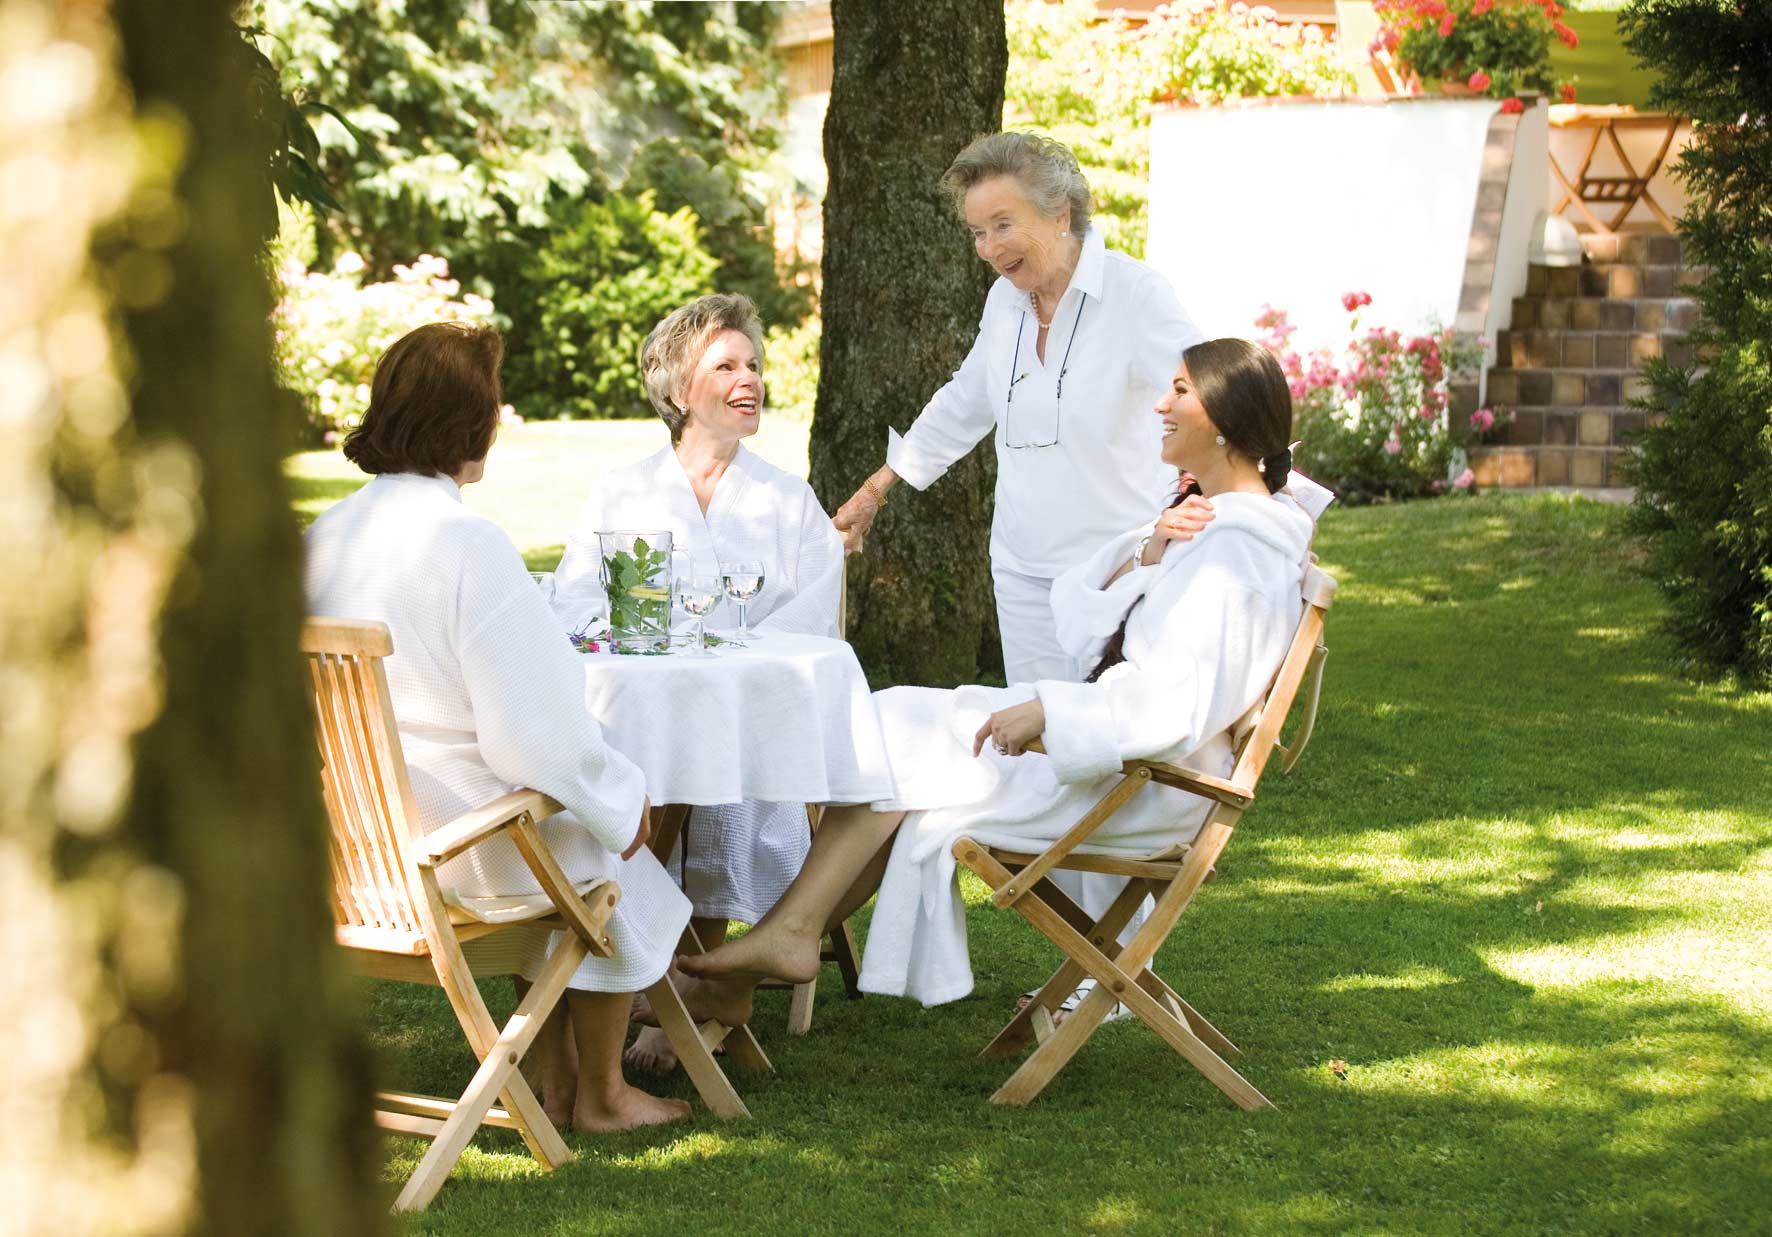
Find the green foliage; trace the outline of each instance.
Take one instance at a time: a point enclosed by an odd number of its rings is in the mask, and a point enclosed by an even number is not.
[[[1337,59],[1336,44],[1317,27],[1275,22],[1271,11],[1222,0],[1206,0],[1153,13],[1142,26],[1118,17],[1103,21],[1094,0],[1011,0],[1005,10],[1010,56],[1003,127],[1036,130],[1065,143],[1076,153],[1094,195],[1094,219],[1109,246],[1139,258],[1144,254],[1149,170],[1148,111],[1157,100],[1216,105],[1228,99],[1277,95],[1338,95],[1352,83]]]
[[[527,302],[523,328],[514,327],[506,369],[508,393],[520,412],[531,417],[652,416],[639,374],[638,355],[646,333],[664,315],[687,300],[713,290],[717,262],[701,245],[697,220],[686,207],[668,216],[656,210],[650,192],[634,197],[612,193],[602,202],[561,203],[559,213],[571,215],[558,227],[543,234],[535,251],[520,265],[516,293]]]
[[[821,316],[815,312],[796,326],[771,325],[766,334],[766,363],[765,370],[767,402],[770,413],[810,421],[816,400],[819,369],[819,353],[822,324]]]
[[[1382,24],[1378,42],[1395,53],[1397,60],[1429,85],[1452,79],[1495,98],[1514,97],[1527,90],[1550,94],[1554,84],[1549,49],[1553,36],[1574,47],[1578,39],[1559,19],[1562,9],[1552,0],[1374,0]]]
[[[1704,318],[1697,340],[1703,365],[1679,370],[1660,362],[1649,369],[1653,394],[1641,405],[1655,416],[1640,438],[1631,526],[1649,545],[1653,569],[1670,604],[1667,623],[1696,669],[1735,673],[1748,683],[1772,682],[1772,203],[1772,82],[1762,70],[1772,59],[1772,7],[1711,0],[1638,0],[1619,19],[1628,47],[1659,74],[1655,105],[1693,118],[1694,140],[1677,167],[1692,196],[1681,226],[1688,259],[1711,272],[1695,290]]]

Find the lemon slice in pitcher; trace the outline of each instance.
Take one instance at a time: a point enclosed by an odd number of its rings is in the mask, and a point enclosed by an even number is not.
[[[636,586],[627,590],[629,596],[648,601],[658,601],[663,600],[669,595],[665,589],[652,586]]]

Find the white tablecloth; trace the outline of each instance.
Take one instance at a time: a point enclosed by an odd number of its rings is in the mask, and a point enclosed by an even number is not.
[[[848,643],[823,637],[770,633],[747,642],[747,647],[720,646],[714,658],[694,659],[677,650],[666,656],[584,654],[587,705],[602,726],[608,742],[642,768],[653,804],[716,805],[749,799],[798,803],[869,802],[892,798],[893,785],[876,710],[862,670]]]

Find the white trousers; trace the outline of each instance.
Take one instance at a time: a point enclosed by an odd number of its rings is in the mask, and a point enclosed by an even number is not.
[[[1032,576],[1011,570],[993,561],[992,572],[1007,682],[1011,685],[1046,680],[1081,682],[1092,668],[1068,656],[1059,644],[1051,603],[1053,579]],[[1106,874],[1064,871],[1050,874],[1054,883],[1094,918],[1100,918],[1126,885],[1128,878]],[[1153,905],[1149,897],[1120,935],[1121,944],[1127,944]]]

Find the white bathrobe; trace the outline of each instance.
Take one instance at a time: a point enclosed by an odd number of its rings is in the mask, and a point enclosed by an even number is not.
[[[462,506],[458,486],[449,478],[394,474],[380,476],[321,515],[306,533],[305,593],[310,615],[380,621],[390,628],[394,649],[386,664],[389,688],[422,829],[429,831],[518,787],[532,787],[558,799],[567,808],[540,826],[566,874],[576,882],[609,875],[623,891],[609,928],[617,950],[612,958],[586,957],[571,985],[584,991],[627,992],[647,987],[665,972],[691,910],[650,850],[621,861],[637,831],[645,795],[643,774],[626,757],[605,745],[598,723],[586,710],[583,666],[509,538],[497,525]],[[499,898],[540,892],[538,884],[511,841],[502,837],[468,850],[438,872],[453,902],[496,920]],[[544,949],[538,939],[523,969],[533,979]]]
[[[674,549],[688,549],[698,571],[715,572],[721,563],[750,559],[764,563],[764,587],[747,606],[746,618],[755,628],[835,637],[843,579],[842,541],[807,482],[764,461],[740,445],[735,461],[720,478],[705,516],[673,448],[668,446],[642,462],[606,475],[581,508],[556,575],[555,607],[564,622],[575,627],[606,602],[599,573],[598,531],[657,529],[672,532]],[[680,876],[698,916],[756,922],[779,898],[803,865],[810,839],[804,804],[748,802],[693,809],[671,870],[680,873],[685,852],[688,871]],[[737,625],[737,606],[727,599],[719,612],[725,622]]]
[[[1121,535],[1056,580],[1052,598],[1060,638],[1070,654],[1091,666],[1122,620],[1126,618],[1125,660],[1092,684],[1050,680],[1007,688],[893,688],[876,695],[898,795],[875,810],[909,812],[894,844],[868,934],[860,987],[869,992],[915,997],[927,1006],[957,999],[973,989],[952,843],[967,834],[985,843],[1038,851],[1062,834],[1105,792],[1126,758],[1162,759],[1222,777],[1233,767],[1230,728],[1259,700],[1283,659],[1302,613],[1300,583],[1312,529],[1311,517],[1290,497],[1232,494],[1214,497],[1215,520],[1191,542],[1171,542],[1159,564],[1134,569],[1104,589],[1103,582],[1129,558],[1151,523]],[[1194,839],[1211,804],[1184,792],[1151,783],[1099,829],[1085,851],[1140,855]],[[973,737],[990,713],[1037,695],[1045,709],[1044,754],[971,756]]]

